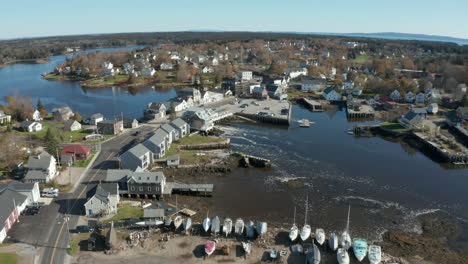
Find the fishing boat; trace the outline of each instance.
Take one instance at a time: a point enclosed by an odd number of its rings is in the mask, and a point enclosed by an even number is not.
[[[247,256],[248,255],[251,253],[251,248],[252,250],[251,244],[247,242],[242,242],[242,246]]]
[[[299,120],[298,122],[300,125],[300,127],[309,127],[310,125],[310,121],[306,119],[301,119],[303,120]]]
[[[275,260],[278,258],[278,250],[276,249],[271,249],[270,254],[270,259]]]
[[[189,217],[185,219],[184,224],[184,230],[189,230],[191,228],[192,224],[192,219]]]
[[[244,230],[244,221],[240,218],[238,218],[235,223],[235,233],[238,235],[242,235]]]
[[[341,235],[341,246],[346,250],[348,250],[352,245],[352,241],[349,233],[349,229],[350,211],[350,205],[348,209],[347,223],[346,228]]]
[[[183,221],[183,220],[182,216],[176,216],[176,218],[174,220],[174,225],[176,230],[182,225]]]
[[[289,235],[290,240],[293,241],[296,239],[299,233],[298,226],[297,228],[295,220],[296,212],[296,207],[294,207],[294,217],[293,224],[290,230]]]
[[[267,223],[265,222],[257,222],[257,232],[259,236],[263,236],[267,231]]]
[[[323,245],[325,241],[326,237],[325,232],[323,229],[316,229],[315,235],[315,239],[319,245]]]
[[[350,262],[350,258],[348,253],[346,249],[342,248],[339,248],[337,252],[337,259],[339,264],[349,264]]]
[[[232,232],[232,220],[230,218],[226,218],[224,221],[223,228],[223,232],[225,233],[226,237]]]
[[[220,220],[218,216],[216,216],[212,219],[211,224],[211,231],[216,234],[220,232]]]
[[[203,228],[205,232],[209,232],[207,231],[209,230],[211,225],[211,221],[209,217],[208,218],[209,210],[207,213],[207,216],[204,220],[202,226],[203,224]]]
[[[313,247],[307,249],[306,252],[306,264],[319,264],[321,260],[321,256],[320,251],[318,248],[314,243],[313,246]]]
[[[311,232],[311,227],[307,224],[307,220],[308,202],[308,196],[306,200],[305,213],[305,222],[303,228],[301,229],[300,236],[302,241],[306,241],[310,236]]]
[[[368,251],[368,257],[370,264],[378,264],[381,262],[382,256],[381,247],[376,245],[370,245]]]
[[[329,237],[328,244],[329,242],[329,247],[332,251],[336,251],[338,248],[338,237],[335,233],[331,233]]]
[[[348,129],[347,132],[347,134],[352,135],[354,135],[355,134],[353,129]]]
[[[255,227],[253,221],[249,220],[247,223],[246,228],[246,236],[249,238],[253,238],[255,234]]]
[[[156,220],[154,221],[144,221],[135,223],[136,225],[143,226],[156,226],[164,224],[164,222],[162,221]]]
[[[214,252],[216,248],[216,244],[215,242],[210,240],[211,241],[207,241],[205,245],[205,254],[206,252],[207,256],[209,256]]]
[[[367,241],[364,239],[358,238],[353,240],[353,251],[356,258],[360,261],[361,261],[366,257],[367,253]]]
[[[171,216],[168,216],[165,218],[164,225],[167,227],[171,226],[172,222],[173,221]]]

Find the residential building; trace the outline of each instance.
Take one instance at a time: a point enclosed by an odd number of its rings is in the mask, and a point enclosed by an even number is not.
[[[168,135],[168,142],[171,143],[178,140],[179,138],[179,134],[177,130],[174,127],[167,123],[163,124],[161,127],[162,131],[163,129]]]
[[[200,91],[198,89],[192,88],[186,87],[188,88],[183,88],[178,90],[177,93],[178,96],[183,99],[187,101],[189,100],[187,99],[192,99],[193,101],[193,105],[198,105],[203,104],[202,96]]]
[[[166,163],[168,167],[175,167],[179,166],[180,162],[180,155],[173,155],[168,157],[167,156],[167,160]]]
[[[17,181],[10,181],[12,182],[2,183],[0,185],[0,196],[4,191],[8,190],[16,192],[25,195],[27,200],[26,201],[26,205],[28,206],[38,202],[40,197],[40,193],[39,186],[38,182],[29,183],[25,183]]]
[[[25,182],[32,182],[47,183],[53,179],[57,175],[56,166],[56,159],[51,155],[45,151],[36,156],[30,156],[28,160],[28,171],[24,179]]]
[[[128,128],[132,129],[137,128],[139,127],[139,123],[138,120],[137,120],[133,118],[129,118],[125,117],[124,116],[123,123],[124,128]]]
[[[427,112],[433,114],[437,114],[437,113],[439,109],[438,104],[436,103],[431,103],[433,104],[429,104],[427,107]]]
[[[236,77],[242,81],[248,81],[252,79],[253,77],[252,71],[237,71],[236,75],[238,76]]]
[[[405,101],[408,103],[413,103],[415,101],[415,97],[414,93],[413,93],[410,91],[408,91],[405,96]]]
[[[400,101],[401,95],[399,91],[395,89],[390,95],[390,96],[392,100],[397,102]]]
[[[118,183],[100,183],[88,193],[87,197],[87,202],[84,204],[86,216],[90,217],[95,216],[101,216],[112,215],[117,213],[117,206],[120,200],[119,189]]]
[[[37,109],[33,112],[32,116],[32,120],[36,121],[40,121],[43,120],[43,119],[40,114],[40,113]]]
[[[152,102],[148,104],[146,109],[144,111],[144,118],[150,120],[162,118],[166,117],[167,108],[166,108],[165,104],[161,103]]]
[[[103,120],[97,124],[97,129],[99,133],[103,134],[107,134],[116,135],[123,131],[124,127],[123,126],[123,121],[119,120]]]
[[[427,90],[425,94],[426,96],[426,100],[430,102],[439,102],[437,101],[441,100],[441,95],[439,89],[433,88],[428,90]]]
[[[74,131],[81,130],[82,127],[80,123],[75,120],[71,120],[71,119],[64,122],[64,130],[69,131]]]
[[[324,98],[329,101],[340,101],[342,99],[340,94],[339,94],[331,87],[328,88],[324,90],[322,95],[323,97]]]
[[[252,91],[252,97],[262,100],[265,99],[265,100],[269,99],[269,97],[268,92],[264,86],[256,86]]]
[[[33,121],[23,121],[20,126],[21,127],[23,131],[30,132],[36,132],[41,131],[43,127],[41,123]]]
[[[71,166],[74,162],[81,160],[87,160],[91,155],[91,148],[83,145],[76,144],[73,145],[68,145],[64,147],[61,151],[61,158],[62,166],[67,165],[67,166]]]
[[[326,79],[316,78],[303,78],[302,81],[301,90],[304,91],[312,91],[317,92],[322,91],[326,89],[327,82]]]
[[[154,156],[153,152],[146,147],[145,144],[138,144],[120,155],[120,168],[126,169],[134,171],[141,170],[145,170],[154,160],[153,156]],[[157,146],[165,149],[164,142]]]
[[[351,94],[356,97],[361,95],[362,93],[362,89],[358,87],[354,87],[352,90]]]
[[[291,69],[285,72],[284,74],[291,79],[294,79],[298,77],[307,75],[308,71],[307,68],[300,68],[296,69]]]
[[[6,115],[4,111],[0,110],[0,124],[5,125],[5,124],[9,124],[11,121],[11,115]]]
[[[4,241],[7,236],[7,234],[14,224],[18,220],[21,213],[25,208],[27,204],[27,199],[26,195],[10,190],[6,190],[0,194],[0,244]]]
[[[403,116],[399,119],[399,123],[404,127],[410,129],[417,129],[422,127],[426,118],[427,114],[427,112],[425,108],[412,108],[407,114]]]
[[[74,114],[71,109],[71,108],[67,106],[65,106],[58,108],[54,108],[52,111],[53,119],[57,121],[65,121],[70,119]]]
[[[160,65],[160,69],[163,70],[172,70],[173,68],[173,64],[171,63],[161,63]]]
[[[165,193],[166,181],[165,175],[161,172],[135,172],[128,170],[119,170],[111,169],[107,171],[107,175],[105,181],[109,183],[117,183],[119,187],[119,194],[121,195],[125,194],[129,196],[145,196],[150,197],[159,196]]]
[[[421,92],[419,93],[415,96],[415,104],[424,104],[425,102],[426,97],[424,93]]]
[[[265,87],[268,93],[268,95],[270,98],[281,99],[284,93],[283,87],[279,85],[271,84],[266,84]]]
[[[214,122],[218,120],[219,116],[216,112],[211,109],[207,108],[202,108],[195,107],[187,109],[187,110],[182,117],[189,125],[190,129],[201,131],[207,131],[211,130],[214,126]]]
[[[213,73],[214,71],[215,70],[211,67],[206,66],[202,69],[202,73],[207,74]]]
[[[221,93],[209,91],[205,91],[202,95],[202,104],[210,104],[220,102],[223,100],[224,100],[224,95]]]
[[[90,118],[88,123],[91,125],[98,125],[96,124],[104,120],[104,118],[102,114],[100,113],[95,113],[97,114],[93,114]]]
[[[156,72],[154,68],[145,68],[141,70],[140,73],[141,76],[153,76]]]
[[[101,67],[108,70],[113,69],[113,64],[111,62],[105,61],[102,63],[101,62]]]
[[[180,118],[178,118],[169,123],[172,126],[178,131],[178,137],[181,138],[186,136],[190,134],[190,128],[189,124],[182,119]]]

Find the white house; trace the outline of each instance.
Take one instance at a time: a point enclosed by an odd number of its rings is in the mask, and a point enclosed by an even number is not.
[[[290,70],[285,72],[285,75],[291,77],[289,78],[294,79],[300,76],[307,75],[308,71],[306,68],[299,68],[301,69],[296,69]]]
[[[36,121],[40,121],[43,120],[43,119],[40,114],[40,113],[37,109],[33,112],[32,119],[32,120]]]
[[[243,81],[248,81],[252,79],[253,77],[252,71],[237,71],[237,74],[236,72],[238,79],[239,79]]]
[[[24,131],[31,132],[37,132],[42,130],[42,124],[38,122],[29,121],[25,121],[21,123],[21,127]]]
[[[45,151],[36,156],[30,156],[28,160],[28,171],[24,179],[25,182],[32,182],[47,183],[53,179],[57,175],[56,166],[56,159],[51,155]]]
[[[202,99],[203,103],[203,104],[207,104],[219,102],[223,100],[224,99],[224,95],[221,93],[214,92],[208,91],[206,91],[203,95]]]
[[[400,93],[399,91],[395,89],[390,95],[391,99],[394,101],[399,101],[401,97]]]
[[[156,72],[154,68],[145,68],[141,70],[140,75],[143,76],[153,76]]]
[[[108,70],[113,69],[113,64],[110,62],[106,61],[102,63],[101,66],[103,68]]]
[[[202,69],[202,73],[206,74],[211,73],[215,72],[213,71],[215,70],[211,67],[206,66]]]
[[[102,114],[101,113],[98,113],[94,114],[90,117],[89,122],[90,125],[98,125],[96,124],[104,120],[104,118]]]
[[[405,96],[405,101],[408,103],[413,103],[415,99],[415,97],[414,93],[413,93],[410,91],[408,91]]]
[[[119,192],[119,188],[117,183],[101,183],[88,193],[88,201],[84,204],[86,216],[90,217],[98,215],[102,216],[107,215],[112,215],[117,213],[117,206],[120,200]]]
[[[161,63],[160,65],[160,69],[163,70],[172,70],[173,68],[173,64],[171,63]]]
[[[427,107],[427,112],[431,113],[432,114],[437,114],[438,110],[438,104],[436,103],[431,103],[433,104],[429,104]]]
[[[426,97],[424,93],[421,92],[419,93],[415,96],[415,103],[418,104],[424,104],[425,102]]]
[[[434,88],[426,91],[426,100],[430,101],[431,102],[435,102],[441,99],[441,95],[439,89]]]
[[[6,124],[11,122],[11,115],[7,115],[3,112],[5,111],[0,110],[0,124]]]
[[[64,130],[69,131],[76,131],[81,129],[82,127],[80,123],[75,120],[71,120],[71,119],[64,122]]]
[[[325,89],[322,95],[326,100],[333,101],[340,101],[341,99],[341,95],[336,92],[333,88],[329,87],[330,88]]]

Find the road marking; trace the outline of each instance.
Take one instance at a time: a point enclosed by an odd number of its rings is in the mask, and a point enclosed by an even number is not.
[[[55,256],[55,252],[58,245],[59,240],[61,236],[61,234],[65,225],[65,222],[63,222],[58,235],[54,244],[52,251],[50,262],[50,264],[53,264],[54,256]],[[77,200],[84,194],[87,189],[86,186],[80,193],[70,209],[70,211],[75,207],[76,201]],[[99,172],[102,169],[98,169],[90,179],[89,181],[92,181]],[[104,160],[107,161],[113,154],[113,152],[109,153],[111,154]],[[80,184],[79,182],[78,184]]]

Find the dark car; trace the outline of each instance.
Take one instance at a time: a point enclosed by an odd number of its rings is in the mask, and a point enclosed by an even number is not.
[[[94,229],[88,226],[84,225],[81,225],[76,227],[76,232],[79,233],[90,233],[94,231]]]
[[[135,131],[133,134],[133,136],[137,136],[140,135],[141,131]]]

